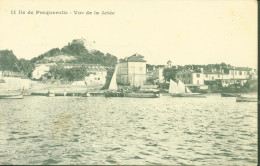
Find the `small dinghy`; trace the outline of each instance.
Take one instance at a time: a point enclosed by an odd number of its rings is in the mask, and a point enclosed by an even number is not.
[[[236,98],[236,102],[257,102],[257,98],[253,97],[242,97],[240,96]]]
[[[237,97],[241,96],[241,94],[233,93],[221,93],[221,97]]]

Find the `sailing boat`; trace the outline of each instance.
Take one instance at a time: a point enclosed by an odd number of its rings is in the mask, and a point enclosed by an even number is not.
[[[110,83],[108,90],[108,91],[105,92],[105,97],[121,97],[138,98],[158,98],[159,96],[159,94],[158,93],[138,92],[128,92],[118,91],[118,88],[116,78],[118,67],[118,65],[117,65],[114,72],[112,77]]]
[[[105,92],[105,97],[124,97],[124,94],[120,92],[118,92],[118,88],[116,78],[118,67],[118,63],[117,65],[114,72],[110,82],[108,90]]]
[[[118,89],[116,80],[116,76],[118,68],[118,65],[117,65],[114,72],[111,80],[110,83],[108,90],[116,90],[117,92]]]
[[[172,80],[170,80],[169,93],[174,97],[193,97],[204,98],[207,96],[200,94],[202,93],[192,93],[188,87],[180,80],[179,79],[178,84]]]

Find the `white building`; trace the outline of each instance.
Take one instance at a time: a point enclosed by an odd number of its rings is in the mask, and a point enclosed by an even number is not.
[[[163,72],[164,68],[160,67],[156,68],[155,66],[153,69],[154,70],[147,70],[147,79],[152,79],[156,82],[162,83],[163,82],[164,82]]]
[[[198,84],[204,85],[204,75],[201,73],[196,72],[192,70],[185,70],[178,72],[176,75],[176,80],[180,80],[185,84],[195,84],[200,85]]]
[[[145,84],[146,82],[146,62],[141,55],[137,54],[135,54],[131,56],[124,59],[120,61],[118,68],[117,77],[117,82],[121,84],[128,84],[131,86],[141,86]]]
[[[90,69],[86,69],[86,70],[89,75],[85,77],[85,81],[87,85],[104,85],[106,82],[107,70],[104,68],[88,68]]]
[[[39,79],[45,74],[49,72],[51,66],[56,65],[55,63],[50,63],[48,64],[36,64],[36,66],[33,72],[32,73],[32,78],[35,79]]]
[[[205,84],[209,85],[217,83],[221,84],[224,88],[232,84],[239,84],[243,85],[248,79],[253,79],[257,78],[257,74],[255,69],[248,68],[242,67],[231,67],[224,72],[224,69],[220,69],[218,70],[215,68],[213,68],[209,71],[203,71],[202,67],[200,70],[202,72],[196,72],[193,70],[185,70],[179,71],[176,75],[176,80],[180,80],[186,84],[189,84],[190,86],[195,85],[201,85],[201,86]]]

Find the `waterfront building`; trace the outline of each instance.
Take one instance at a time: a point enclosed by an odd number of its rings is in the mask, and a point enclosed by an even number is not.
[[[164,68],[160,67],[156,67],[154,65],[152,70],[148,70],[147,68],[147,74],[146,74],[147,76],[147,80],[150,79],[155,81],[153,82],[160,83],[164,82],[163,72]]]
[[[63,64],[59,64],[59,66],[63,67],[66,69],[76,68],[80,67],[84,67],[86,70],[87,77],[86,75],[85,80],[86,81],[90,84],[94,83],[95,84],[105,84],[106,80],[107,73],[107,69],[103,66],[99,64],[69,64],[65,63]],[[50,63],[48,64],[36,64],[36,68],[35,69],[32,73],[32,78],[37,80],[42,78],[43,76],[49,72],[51,66],[58,65],[55,63]]]
[[[87,85],[104,85],[106,82],[107,71],[106,67],[99,64],[63,64],[64,68],[71,69],[69,68],[84,67],[86,70],[87,75],[84,80]]]
[[[176,77],[177,81],[178,79],[180,80],[186,84],[189,84],[189,86],[195,86],[211,85],[215,85],[217,84],[222,86],[223,87],[228,87],[229,85],[236,84],[244,85],[249,79],[255,79],[257,78],[257,74],[255,69],[243,67],[236,67],[230,66],[226,68],[221,68],[211,67],[209,64],[208,66],[203,68],[199,68],[195,70],[194,71],[192,66],[191,69],[185,69],[178,72],[177,71]]]
[[[35,67],[34,71],[32,73],[32,78],[37,80],[42,78],[45,74],[49,72],[51,66],[53,66],[57,64],[55,63],[50,63],[46,64],[36,64]]]
[[[141,86],[145,84],[146,82],[146,61],[143,59],[144,57],[138,54],[135,54],[131,56],[121,60],[120,61],[118,68],[117,75],[117,82],[120,84],[126,84],[132,86]]]
[[[185,84],[195,84],[200,85],[198,84],[204,85],[204,83],[203,74],[201,72],[197,72],[193,70],[183,70],[178,72],[177,72],[176,76],[176,80],[180,80]]]
[[[85,81],[87,85],[104,85],[106,82],[107,70],[102,66],[99,68],[86,68],[86,73],[87,71],[88,76],[85,77]]]

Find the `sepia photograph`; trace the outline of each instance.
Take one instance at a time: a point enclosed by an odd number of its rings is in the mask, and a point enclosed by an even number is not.
[[[258,5],[257,0],[108,0],[0,0],[0,165],[205,165],[258,165],[258,159],[258,41],[257,25]]]

